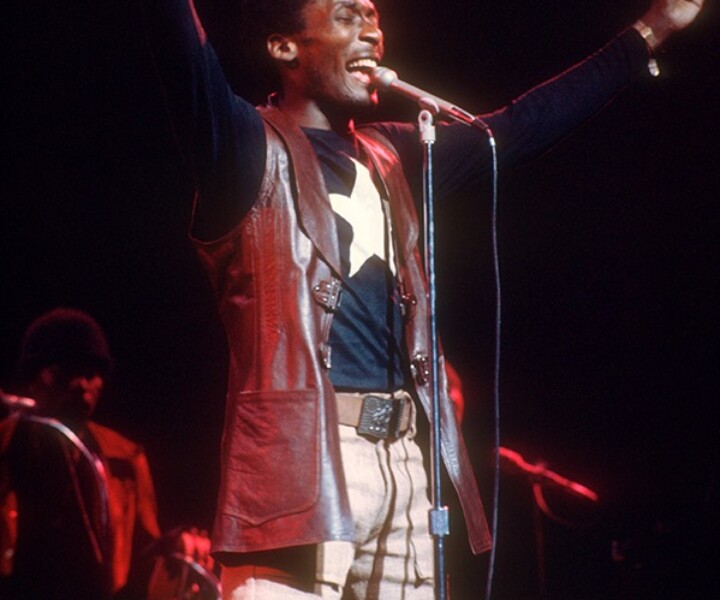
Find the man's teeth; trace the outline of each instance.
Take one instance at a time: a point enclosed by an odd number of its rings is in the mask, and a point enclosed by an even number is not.
[[[363,71],[368,72],[374,69],[377,65],[377,61],[373,59],[366,58],[352,61],[347,65],[348,70],[359,70]]]

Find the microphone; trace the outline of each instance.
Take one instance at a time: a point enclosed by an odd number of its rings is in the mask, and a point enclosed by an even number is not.
[[[12,410],[34,410],[38,403],[32,398],[14,395],[7,393],[0,389],[0,401]]]
[[[487,124],[471,113],[453,104],[399,79],[397,73],[389,68],[378,66],[371,72],[371,79],[377,89],[396,92],[416,102],[423,108],[428,110],[434,115],[442,115],[464,124],[477,127],[485,131],[489,129]]]

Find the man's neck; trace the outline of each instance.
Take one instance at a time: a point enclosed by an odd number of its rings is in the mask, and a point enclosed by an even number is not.
[[[277,106],[301,128],[306,128],[333,131],[343,136],[353,129],[353,119],[346,114],[324,109],[315,102],[309,101],[304,98],[300,100],[295,100],[291,97],[281,97],[278,100]]]

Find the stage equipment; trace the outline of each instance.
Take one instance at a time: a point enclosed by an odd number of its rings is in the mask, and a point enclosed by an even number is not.
[[[532,488],[534,502],[533,507],[533,522],[536,550],[536,560],[538,581],[541,597],[546,597],[545,540],[545,534],[542,519],[543,514],[560,523],[567,526],[573,525],[568,521],[554,514],[547,503],[543,491],[543,486],[549,484],[566,492],[594,503],[600,502],[597,493],[582,484],[573,481],[547,468],[545,464],[541,462],[533,464],[526,461],[519,452],[505,447],[499,447],[499,455],[509,467],[518,469],[527,476]]]
[[[147,600],[221,600],[221,584],[215,574],[193,559],[179,552],[172,552],[166,555],[162,555],[157,558],[148,587]]]

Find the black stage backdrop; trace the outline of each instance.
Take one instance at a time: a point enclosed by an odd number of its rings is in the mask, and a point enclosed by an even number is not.
[[[593,504],[549,487],[545,498],[560,520],[537,515],[529,480],[517,470],[502,470],[495,598],[580,598],[701,598],[717,577],[708,557],[718,529],[717,431],[718,371],[718,231],[720,98],[719,7],[712,2],[699,22],[669,45],[661,58],[662,77],[634,85],[601,114],[544,156],[501,176],[499,226],[503,297],[501,404],[502,444],[598,492],[601,502]],[[4,138],[0,250],[2,295],[0,385],[14,390],[13,367],[22,330],[33,317],[59,304],[89,310],[106,328],[118,366],[97,418],[145,445],[155,475],[163,527],[184,523],[211,526],[223,409],[225,344],[210,290],[185,236],[192,192],[177,161],[163,116],[162,96],[146,56],[134,2],[112,0],[56,4],[11,0],[5,12],[8,68],[3,101]],[[386,62],[406,79],[475,111],[490,111],[593,51],[642,12],[645,3],[632,0],[504,0],[431,2],[379,1],[387,45]],[[456,194],[438,209],[439,322],[448,356],[464,379],[467,407],[464,425],[489,510],[491,506],[495,294],[490,239],[490,185]],[[262,101],[262,90],[235,48],[237,18],[231,1],[203,0],[197,4],[237,91],[255,103]],[[488,557],[473,558],[467,549],[458,510],[447,492],[454,519],[449,551],[455,598],[482,598]],[[384,98],[379,117],[415,119],[415,107]],[[536,548],[544,550],[544,569],[538,569]]]

